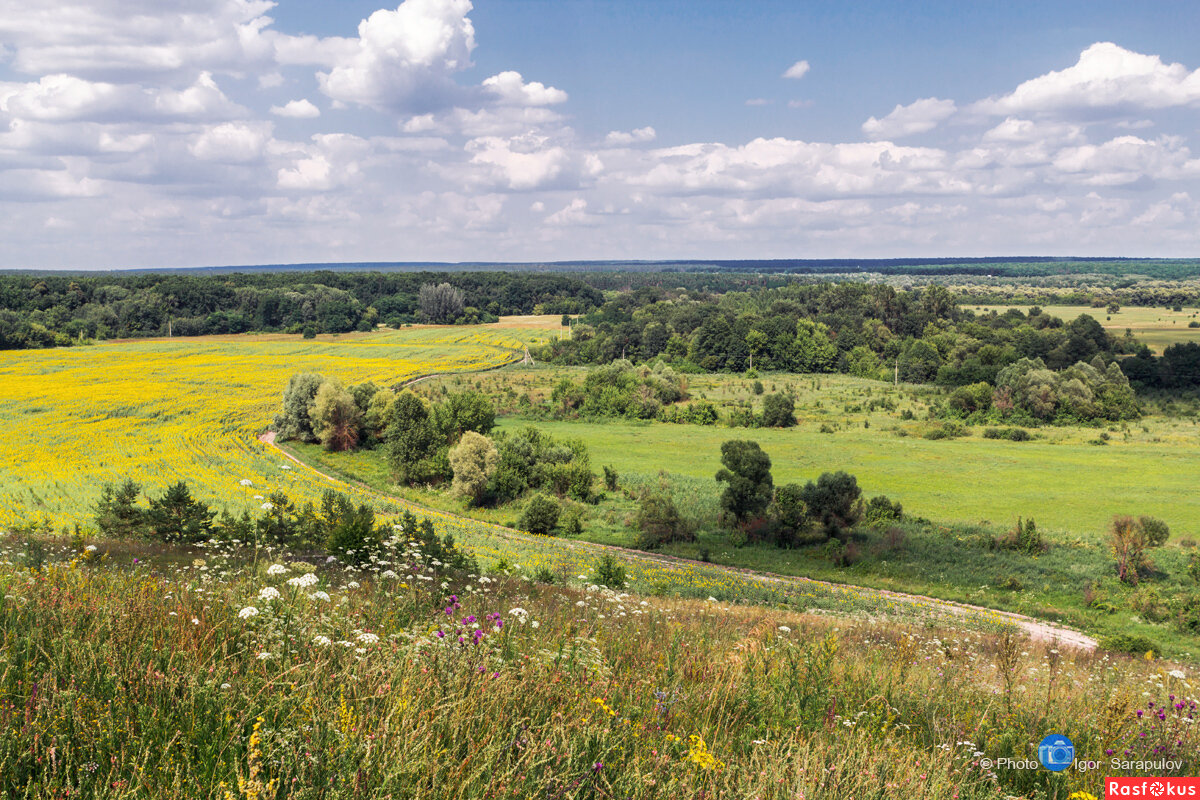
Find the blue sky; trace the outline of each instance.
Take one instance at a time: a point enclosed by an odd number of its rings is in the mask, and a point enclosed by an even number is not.
[[[408,0],[398,6],[352,0],[76,0],[39,6],[0,0],[0,226],[3,267],[122,267],[311,261],[950,256],[1036,254],[1198,256],[1200,159],[1196,156],[1200,101],[1200,3],[1022,3],[628,2],[624,0]]]

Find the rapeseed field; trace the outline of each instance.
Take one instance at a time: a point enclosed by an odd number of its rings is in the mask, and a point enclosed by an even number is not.
[[[523,342],[504,325],[463,328],[427,328],[304,339],[282,335],[236,336],[115,342],[69,349],[0,352],[0,417],[8,434],[0,446],[0,527],[38,526],[55,528],[89,521],[102,484],[132,478],[153,494],[182,479],[200,499],[235,513],[261,502],[261,496],[280,488],[297,500],[314,499],[324,487],[320,477],[296,469],[257,438],[277,411],[282,388],[294,372],[319,372],[352,384],[368,380],[387,386],[433,372],[472,371],[500,365],[523,353]]]

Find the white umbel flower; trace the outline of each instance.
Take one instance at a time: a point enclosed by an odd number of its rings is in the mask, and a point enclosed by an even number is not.
[[[246,619],[257,616],[259,612],[257,608],[252,606],[248,606],[241,609],[238,614],[239,618]]]

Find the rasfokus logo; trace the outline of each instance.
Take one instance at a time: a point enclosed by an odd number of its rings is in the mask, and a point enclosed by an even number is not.
[[[1112,777],[1105,779],[1105,798],[1171,798],[1182,797],[1200,798],[1200,777],[1177,777],[1163,778],[1141,777]]]

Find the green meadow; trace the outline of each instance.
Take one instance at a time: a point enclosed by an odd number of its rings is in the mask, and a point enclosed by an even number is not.
[[[1192,442],[1167,445],[1114,438],[1104,447],[1065,438],[1016,442],[969,437],[932,441],[878,429],[848,428],[829,434],[810,423],[793,429],[741,429],[657,423],[537,421],[537,426],[556,436],[581,438],[587,445],[595,465],[610,464],[622,473],[654,474],[661,471],[710,480],[720,467],[720,443],[735,438],[756,440],[771,457],[776,484],[810,481],[826,471],[844,470],[855,475],[867,495],[883,494],[902,503],[908,512],[947,523],[1011,524],[1019,517],[1034,517],[1041,527],[1088,538],[1098,537],[1115,514],[1147,514],[1164,519],[1178,534],[1200,536],[1200,494],[1196,490],[1195,470],[1200,461],[1200,431],[1187,425]],[[530,423],[518,418],[503,418],[501,430]]]
[[[637,496],[649,485],[667,485],[680,511],[696,527],[696,541],[665,546],[663,553],[749,569],[914,593],[1024,613],[1073,625],[1099,635],[1128,634],[1148,636],[1167,651],[1181,655],[1197,652],[1198,641],[1169,622],[1165,602],[1194,590],[1186,566],[1200,532],[1200,501],[1193,476],[1200,459],[1200,429],[1194,416],[1153,415],[1126,425],[1032,428],[1029,442],[986,439],[980,426],[959,438],[930,440],[923,435],[940,423],[927,418],[942,392],[929,386],[895,385],[841,375],[763,375],[764,392],[790,390],[795,394],[798,425],[790,429],[737,428],[623,420],[551,420],[543,412],[551,387],[564,376],[580,380],[581,368],[513,366],[487,374],[442,376],[413,387],[434,401],[444,392],[473,388],[488,394],[506,414],[497,419],[500,432],[532,425],[556,437],[583,440],[596,472],[609,465],[620,474],[619,488],[593,506],[574,504],[584,513],[584,540],[626,547],[636,546]],[[865,497],[883,494],[903,505],[907,519],[895,533],[863,527],[853,537],[854,563],[841,565],[821,546],[782,551],[769,544],[740,544],[717,524],[722,486],[715,481],[722,442],[735,438],[755,440],[770,455],[775,485],[816,479],[822,472],[844,470],[856,476]],[[521,505],[467,509],[444,488],[403,487],[394,484],[380,450],[330,454],[317,445],[286,444],[289,449],[319,469],[425,506],[505,526],[516,526]],[[1112,518],[1119,514],[1155,516],[1171,525],[1170,542],[1152,553],[1158,576],[1133,590],[1117,582],[1105,538]],[[724,407],[739,403],[762,404],[749,379],[728,375],[689,375],[691,398],[710,400]],[[988,546],[1020,519],[1033,518],[1051,546],[1045,554],[1030,556]]]
[[[1200,422],[1196,416],[1148,416],[1141,420],[1102,427],[1040,427],[1027,442],[985,439],[979,426],[962,438],[934,440],[922,438],[933,424],[924,419],[943,394],[934,387],[890,384],[843,375],[763,375],[764,392],[791,390],[796,398],[797,427],[789,429],[750,429],[607,419],[591,421],[539,419],[529,412],[548,400],[550,388],[562,377],[582,380],[582,368],[516,366],[479,376],[449,376],[420,385],[420,391],[434,400],[444,387],[453,390],[469,386],[490,394],[508,415],[499,418],[500,431],[533,424],[556,436],[583,439],[596,469],[607,463],[624,474],[656,475],[660,471],[707,481],[714,496],[719,490],[711,480],[720,466],[720,443],[730,439],[754,439],[771,456],[776,484],[810,480],[827,471],[844,470],[856,475],[866,495],[883,494],[902,503],[908,512],[942,522],[1009,526],[1019,517],[1034,517],[1042,528],[1087,539],[1098,538],[1115,514],[1152,515],[1169,522],[1176,538],[1200,535],[1200,493],[1195,492],[1195,469],[1200,463]],[[751,402],[759,409],[762,396],[753,394],[752,381],[732,375],[689,375],[691,397],[721,403]],[[529,406],[505,398],[528,395]]]

